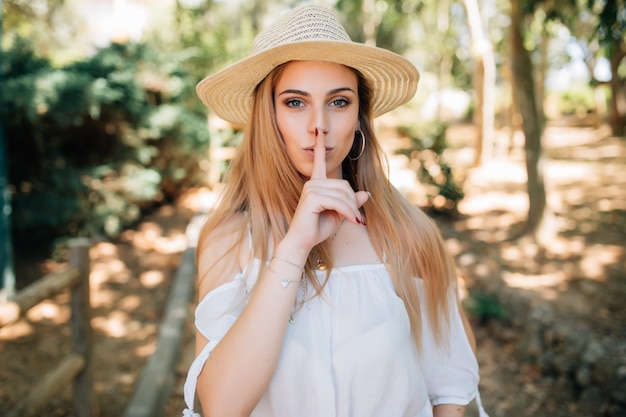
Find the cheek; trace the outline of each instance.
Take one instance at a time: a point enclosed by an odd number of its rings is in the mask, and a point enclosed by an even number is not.
[[[300,123],[292,117],[281,117],[280,112],[277,111],[277,126],[285,146],[288,157],[296,167],[300,170],[298,159],[299,158],[298,153],[302,146],[300,142],[304,134],[306,136],[306,131],[303,133],[302,123]]]
[[[297,139],[299,136],[298,129],[298,125],[292,119],[288,118],[281,117],[277,113],[277,124],[279,131],[288,150],[298,146]]]
[[[342,140],[340,146],[345,157],[351,149],[354,142],[355,134],[358,125],[354,121],[357,117],[350,118],[344,122],[341,134]]]
[[[348,155],[352,147],[354,140],[354,131],[350,130],[344,134],[344,139],[341,144],[341,149],[340,153],[342,156],[342,160],[346,158]]]

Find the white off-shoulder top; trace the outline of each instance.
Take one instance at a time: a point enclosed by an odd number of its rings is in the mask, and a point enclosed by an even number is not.
[[[432,417],[432,406],[440,404],[467,404],[478,395],[478,364],[465,334],[454,293],[450,293],[451,326],[449,347],[437,348],[428,320],[423,320],[422,354],[418,351],[412,338],[408,315],[402,300],[397,296],[384,264],[370,264],[334,268],[322,296],[309,299],[296,315],[294,323],[288,326],[282,350],[275,373],[266,391],[252,413],[250,417]],[[186,417],[200,416],[193,409],[197,379],[208,357],[238,317],[257,278],[260,262],[257,258],[246,271],[236,274],[233,280],[209,292],[198,304],[195,314],[195,326],[209,341],[190,366],[184,389],[184,396],[187,407],[182,415]],[[418,279],[418,291],[423,292],[422,280]],[[318,271],[318,279],[323,281],[325,272]],[[480,405],[481,416],[486,416]]]

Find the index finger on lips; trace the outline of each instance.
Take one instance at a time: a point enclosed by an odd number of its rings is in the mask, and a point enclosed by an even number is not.
[[[311,178],[319,178],[326,179],[326,153],[324,133],[321,129],[317,128],[315,130],[315,141],[313,159],[313,166],[312,171]]]

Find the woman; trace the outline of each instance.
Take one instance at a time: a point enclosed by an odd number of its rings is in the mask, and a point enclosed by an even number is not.
[[[463,416],[466,404],[477,395],[478,367],[464,325],[456,294],[454,264],[435,225],[392,186],[385,175],[384,156],[372,126],[372,119],[408,101],[414,95],[419,75],[412,64],[392,52],[352,42],[331,11],[315,6],[301,6],[282,16],[255,39],[253,55],[199,82],[198,93],[204,103],[220,117],[235,124],[246,124],[244,138],[230,166],[222,196],[202,230],[197,251],[199,303],[196,312],[196,357],[185,384],[186,416],[191,416],[196,390],[205,416],[373,416]]]

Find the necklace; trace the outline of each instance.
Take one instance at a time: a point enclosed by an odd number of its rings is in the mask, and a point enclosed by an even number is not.
[[[316,261],[316,269],[320,271],[323,271],[327,270],[328,266],[327,265],[321,257],[318,257]],[[343,219],[334,233],[331,237],[331,242],[334,241],[339,231],[343,225],[345,221],[345,219]]]
[[[327,269],[327,265],[326,264],[322,259],[321,257],[318,257],[316,263],[316,269],[321,271],[325,271]]]

